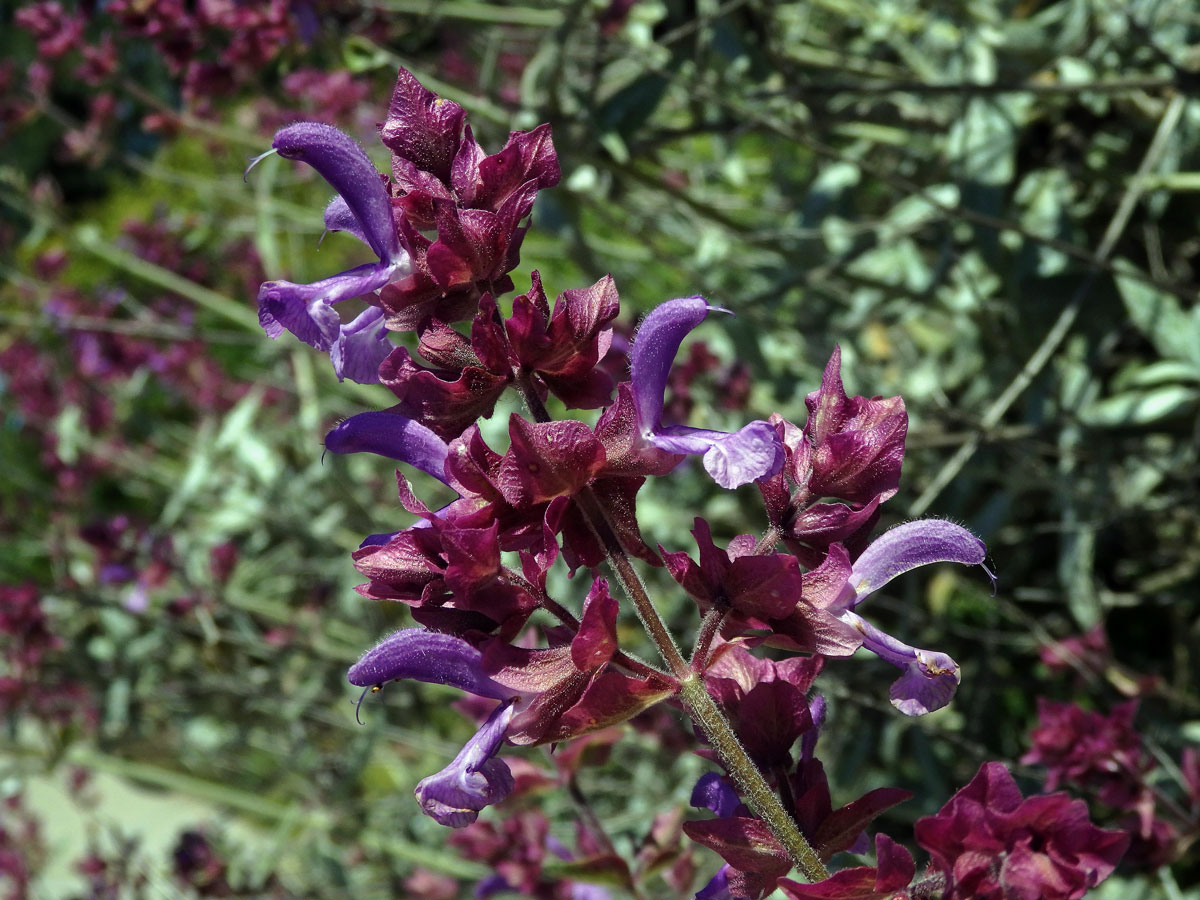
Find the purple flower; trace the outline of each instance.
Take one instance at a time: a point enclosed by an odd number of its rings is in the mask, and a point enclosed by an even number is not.
[[[726,863],[721,866],[713,877],[695,896],[694,900],[735,900],[729,888],[728,878],[731,867]]]
[[[887,634],[864,620],[853,611],[868,595],[878,590],[897,576],[917,567],[937,562],[955,562],[967,565],[982,565],[987,552],[984,543],[964,528],[948,521],[927,518],[894,527],[873,542],[851,567],[844,549],[838,544],[830,548],[830,564],[848,570],[839,593],[828,607],[840,619],[858,629],[863,634],[863,646],[904,671],[892,686],[889,695],[893,705],[905,715],[921,715],[942,708],[952,699],[960,679],[958,663],[944,653],[914,648]]]
[[[514,779],[507,765],[495,756],[504,740],[505,731],[512,717],[514,700],[509,700],[496,708],[485,723],[448,766],[439,772],[420,781],[414,792],[424,812],[443,826],[461,828],[474,822],[482,809],[505,799],[514,789]]]
[[[709,310],[727,311],[709,306],[701,296],[668,301],[652,310],[643,321],[634,340],[631,357],[631,377],[637,423],[642,438],[654,446],[672,453],[703,454],[703,466],[721,487],[732,488],[774,475],[781,469],[785,453],[774,427],[764,421],[752,422],[733,434],[681,425],[663,426],[662,421],[664,393],[670,369],[683,338],[705,319]]]
[[[265,282],[258,291],[259,320],[269,336],[276,339],[286,329],[311,346],[328,352],[339,379],[347,377],[362,384],[378,382],[377,368],[393,347],[387,339],[383,311],[373,306],[344,326],[332,304],[372,293],[411,272],[411,258],[401,246],[392,215],[391,204],[385,184],[362,148],[346,134],[328,125],[303,121],[277,131],[271,152],[310,164],[339,194],[325,212],[327,228],[348,231],[370,246],[380,261],[363,265],[307,285],[283,281]]]
[[[364,688],[363,696],[391,680],[410,679],[453,686],[478,696],[503,700],[476,734],[467,743],[448,767],[418,783],[415,794],[424,812],[443,825],[458,828],[474,822],[480,810],[507,797],[515,784],[506,763],[494,757],[504,740],[519,693],[492,680],[484,670],[481,652],[466,641],[449,634],[413,628],[397,631],[366,652],[348,672],[348,681]]]
[[[708,772],[701,776],[694,787],[688,804],[698,809],[708,809],[719,817],[726,818],[734,815],[740,803],[737,793],[723,777],[715,772]]]
[[[371,689],[392,680],[409,679],[453,686],[482,697],[509,700],[517,693],[492,680],[483,669],[481,652],[463,639],[449,634],[429,631],[422,628],[411,628],[397,631],[366,652],[346,674],[351,684]]]
[[[423,425],[401,414],[388,411],[369,411],[349,417],[332,429],[325,438],[325,449],[335,453],[368,452],[405,462],[447,484],[448,480],[444,470],[449,445]]]

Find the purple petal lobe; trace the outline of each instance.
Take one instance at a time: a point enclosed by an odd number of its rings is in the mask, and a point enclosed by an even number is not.
[[[719,817],[726,818],[732,816],[740,803],[738,796],[730,784],[714,771],[701,776],[694,787],[689,801],[690,805],[698,809],[708,809]]]
[[[509,700],[516,693],[494,681],[484,672],[481,653],[463,639],[447,634],[413,628],[397,631],[366,652],[347,674],[350,683],[357,686],[368,687],[399,679],[410,679],[453,686],[480,696]]]
[[[653,309],[641,324],[631,350],[631,381],[636,420],[642,439],[667,452],[702,455],[706,471],[723,487],[732,488],[777,474],[784,463],[785,454],[776,430],[767,422],[753,422],[733,434],[679,425],[663,427],[661,419],[666,385],[674,358],[684,337],[704,319],[710,310],[725,311],[709,306],[700,296],[669,301]]]
[[[812,760],[815,752],[815,747],[826,718],[827,706],[823,696],[815,695],[809,704],[809,714],[814,726],[802,735],[800,758],[806,762]]]
[[[731,893],[728,882],[728,873],[730,868],[728,864],[724,864],[710,880],[695,896],[694,900],[736,900]]]
[[[675,453],[703,454],[703,465],[717,483],[729,489],[775,475],[783,465],[785,454],[775,429],[768,423],[760,420],[748,424],[737,432],[730,434],[718,431],[681,426],[662,427],[648,436],[649,442],[660,449]]]
[[[270,337],[277,338],[286,330],[316,349],[329,351],[340,334],[341,320],[331,304],[372,293],[390,282],[396,275],[396,266],[379,263],[362,264],[341,274],[309,284],[296,284],[285,281],[266,282],[261,285],[258,295],[259,322]]]
[[[369,246],[370,242],[358,219],[350,209],[344,198],[339,195],[333,198],[327,206],[323,216],[326,231],[345,231]]]
[[[392,263],[401,258],[402,252],[391,211],[391,203],[379,174],[362,148],[350,137],[332,126],[319,123],[301,122],[281,129],[274,137],[273,147],[283,157],[308,163],[336,190],[359,223],[368,244],[384,263]]]
[[[371,384],[379,382],[379,366],[394,348],[387,336],[388,332],[384,324],[384,313],[379,307],[368,307],[350,323],[340,326],[339,335],[330,350],[330,357],[335,373],[340,381],[349,378],[356,383]]]
[[[852,612],[845,612],[839,617],[856,627],[864,636],[863,646],[888,662],[902,669],[904,673],[892,685],[889,694],[892,704],[901,712],[909,716],[923,715],[943,707],[953,698],[960,680],[959,665],[945,653],[914,648],[880,630]]]
[[[960,680],[957,666],[951,658],[945,654],[917,651],[916,660],[908,665],[901,676],[894,682],[889,691],[890,702],[902,713],[909,716],[924,715],[942,708],[952,700]]]
[[[446,768],[418,783],[415,794],[424,812],[442,825],[457,828],[469,825],[477,819],[479,811],[506,798],[513,791],[514,781],[508,766],[495,756],[503,742],[505,731],[513,714],[513,700],[497,707],[475,736],[470,739],[457,756]]]
[[[631,379],[633,386],[635,409],[641,432],[645,435],[660,427],[664,393],[670,369],[683,338],[706,318],[709,307],[703,298],[698,296],[668,301],[653,309],[643,321],[634,340],[631,355]]]
[[[405,462],[448,484],[444,466],[449,446],[432,431],[419,423],[400,414],[383,411],[370,411],[347,418],[328,433],[325,440],[325,448],[336,453],[368,452]]]
[[[856,605],[865,596],[879,589],[897,576],[917,567],[938,562],[955,562],[967,565],[981,564],[986,556],[986,548],[983,542],[966,529],[949,521],[934,519],[925,519],[902,524],[891,529],[873,542],[855,562],[848,582],[856,594],[851,605]]]

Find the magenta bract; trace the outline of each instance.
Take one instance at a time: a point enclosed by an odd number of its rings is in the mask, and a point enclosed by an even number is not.
[[[937,815],[917,820],[916,838],[948,880],[947,900],[1006,900],[1011,897],[1034,897],[1046,900],[1077,900],[1111,873],[1129,845],[1127,833],[1100,830],[1090,822],[1085,804],[1062,793],[1023,798],[1013,778],[1002,763],[984,763],[970,783],[956,793]]]
[[[793,461],[793,476],[797,482],[802,482],[804,462],[809,466],[806,483],[813,497],[838,497],[854,503],[864,504],[877,497],[884,501],[897,492],[907,430],[907,416],[902,398],[868,398],[846,396],[840,374],[841,352],[838,346],[827,364],[820,389],[808,395],[805,402],[809,410],[809,419],[805,426],[806,445],[812,448],[811,456],[798,455]]]
[[[877,865],[843,869],[835,873],[827,880],[813,884],[802,884],[789,879],[779,880],[778,886],[786,896],[795,900],[909,900],[908,888],[915,875],[915,863],[907,849],[891,840],[887,835],[879,833],[875,839]]]

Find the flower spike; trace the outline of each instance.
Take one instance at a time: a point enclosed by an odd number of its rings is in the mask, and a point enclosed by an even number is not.
[[[664,393],[672,363],[684,337],[705,319],[710,310],[729,312],[719,307],[710,306],[701,296],[669,301],[655,308],[643,321],[633,344],[631,356],[631,378],[637,422],[642,438],[654,446],[672,453],[702,455],[704,467],[719,485],[729,489],[777,474],[784,462],[784,450],[774,427],[764,421],[753,421],[734,434],[680,425],[664,426],[662,420]]]

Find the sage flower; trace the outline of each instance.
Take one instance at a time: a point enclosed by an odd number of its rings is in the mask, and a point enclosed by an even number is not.
[[[893,705],[905,715],[921,715],[942,708],[952,699],[960,680],[959,665],[947,654],[912,647],[869,623],[854,611],[863,600],[899,575],[923,565],[941,562],[955,562],[966,565],[982,565],[986,555],[986,545],[965,528],[944,520],[924,519],[896,526],[874,541],[851,566],[845,550],[838,543],[832,546],[826,563],[816,571],[827,577],[840,568],[846,576],[832,604],[815,599],[814,605],[823,606],[862,634],[864,647],[904,671],[892,685],[889,696]],[[837,583],[814,577],[813,582]]]
[[[683,338],[706,318],[709,310],[728,311],[710,305],[700,296],[668,301],[653,309],[643,321],[633,342],[631,354],[631,377],[636,417],[642,439],[655,447],[672,453],[702,455],[703,466],[721,487],[732,488],[775,475],[783,465],[784,451],[774,427],[765,421],[754,421],[733,433],[680,425],[662,425],[664,393],[672,364]]]
[[[270,338],[277,338],[286,330],[314,348],[329,352],[337,376],[363,383],[378,382],[377,368],[393,349],[386,337],[383,310],[373,305],[344,325],[333,304],[370,294],[411,272],[411,259],[401,245],[392,214],[391,203],[384,181],[358,143],[337,129],[320,123],[301,122],[279,130],[274,137],[272,151],[284,157],[308,163],[339,193],[324,213],[327,228],[347,231],[366,243],[380,259],[310,284],[275,281],[262,284],[258,292],[259,321]]]

